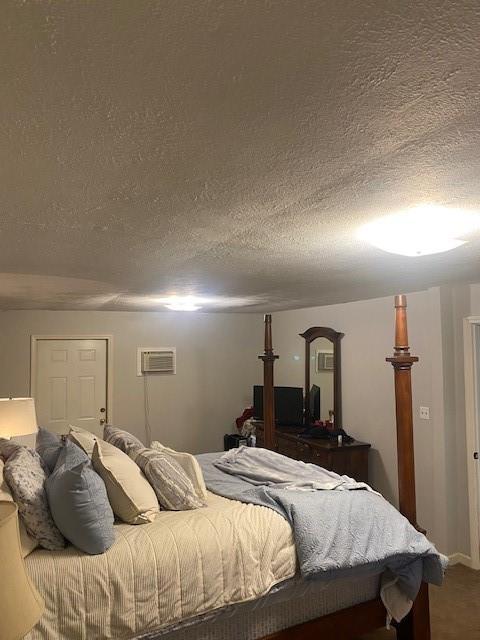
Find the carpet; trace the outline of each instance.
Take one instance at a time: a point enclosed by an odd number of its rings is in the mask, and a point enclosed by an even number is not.
[[[430,596],[430,605],[432,640],[480,640],[480,572],[474,571],[462,565],[457,564],[447,570],[444,585],[440,588],[431,586],[429,590]],[[394,630],[388,631],[384,629],[363,636],[357,640],[395,640],[396,634]]]

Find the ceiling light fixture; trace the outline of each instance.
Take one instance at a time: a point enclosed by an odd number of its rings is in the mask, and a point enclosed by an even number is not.
[[[143,308],[151,310],[158,310],[165,308],[176,311],[195,311],[208,308],[208,311],[219,311],[230,308],[246,307],[258,304],[264,304],[264,299],[261,297],[238,297],[207,295],[192,295],[194,294],[182,295],[172,293],[168,295],[148,294],[134,296],[130,295],[123,295],[118,297],[116,301],[116,305],[122,305],[126,308]]]
[[[451,208],[433,204],[423,204],[398,213],[379,218],[363,226],[359,233],[361,239],[378,248],[390,253],[414,257],[434,254],[451,250],[464,244],[468,241],[461,238],[465,235],[480,229],[480,215],[476,212]]]
[[[195,311],[200,309],[203,307],[199,303],[204,302],[199,298],[192,296],[172,296],[169,298],[165,299],[164,306],[169,309],[176,311]]]

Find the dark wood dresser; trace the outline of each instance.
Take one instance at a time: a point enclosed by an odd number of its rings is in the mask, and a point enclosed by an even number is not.
[[[316,464],[324,468],[335,472],[341,475],[346,475],[358,481],[368,482],[368,453],[371,446],[370,444],[357,441],[347,444],[338,445],[336,441],[307,438],[302,438],[298,433],[298,428],[290,427],[276,427],[276,450],[280,453],[294,459]],[[263,422],[255,422],[258,447],[264,447],[264,439]]]

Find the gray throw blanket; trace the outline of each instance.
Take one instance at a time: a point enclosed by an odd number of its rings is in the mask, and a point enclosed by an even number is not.
[[[212,492],[228,498],[271,508],[284,517],[292,526],[301,574],[305,577],[314,577],[329,581],[333,579],[383,574],[381,595],[388,612],[394,619],[399,620],[407,613],[418,592],[422,580],[440,586],[448,560],[390,504],[382,496],[371,490],[357,490],[367,486],[351,479],[264,449],[242,447],[222,454],[204,454],[198,456],[207,487]]]

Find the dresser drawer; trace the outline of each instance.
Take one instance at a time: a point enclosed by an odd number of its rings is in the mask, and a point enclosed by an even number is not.
[[[308,463],[315,462],[315,452],[313,448],[309,444],[302,442],[298,442],[297,446],[298,450],[298,459]]]
[[[298,460],[302,459],[301,454],[299,447],[299,443],[292,439],[283,437],[277,434],[277,451],[281,454],[294,459]]]

